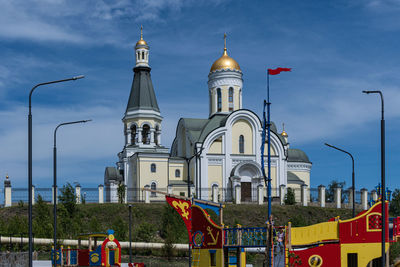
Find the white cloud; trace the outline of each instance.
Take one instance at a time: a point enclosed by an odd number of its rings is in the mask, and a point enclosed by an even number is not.
[[[59,129],[57,135],[57,142],[58,154],[62,168],[59,172],[60,176],[65,176],[70,173],[74,173],[75,177],[87,179],[81,181],[82,185],[86,182],[102,183],[102,177],[106,161],[113,165],[117,160],[116,154],[123,148],[123,126],[120,120],[121,114],[117,114],[116,110],[98,106],[96,107],[79,107],[68,109],[35,107],[33,114],[33,170],[36,183],[44,183],[52,174],[52,165],[53,133],[56,126],[61,122],[89,119],[93,119],[93,121],[85,124],[69,125]],[[0,157],[0,178],[8,173],[16,184],[25,183],[27,172],[27,108],[18,107],[7,111],[0,111],[0,146],[2,150]],[[91,172],[91,176],[85,176],[89,168],[73,168],[79,164],[85,164],[89,166],[99,164],[103,167]],[[98,178],[93,181],[94,175]]]

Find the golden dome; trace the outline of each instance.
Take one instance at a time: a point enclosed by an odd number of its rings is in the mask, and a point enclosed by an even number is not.
[[[284,127],[284,122],[283,125],[283,129],[281,135],[284,137],[288,137],[288,134],[285,132]]]
[[[224,50],[223,54],[220,58],[215,61],[211,67],[210,72],[213,72],[217,70],[222,70],[226,69],[235,70],[241,71],[239,64],[233,58],[229,57],[227,53],[226,42],[226,34],[224,34]]]
[[[147,46],[147,44],[145,40],[143,40],[143,30],[142,32],[143,28],[141,25],[141,35],[140,39],[136,44],[136,46],[143,45]]]

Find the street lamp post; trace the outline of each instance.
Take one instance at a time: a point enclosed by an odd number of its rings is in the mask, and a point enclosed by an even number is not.
[[[385,239],[386,233],[386,207],[385,178],[385,130],[384,107],[384,100],[382,92],[380,90],[377,90],[373,91],[361,91],[366,94],[376,93],[374,94],[379,94],[381,99],[381,184],[382,188],[381,192],[382,198],[382,206],[381,210],[382,216],[382,233],[381,237],[382,239],[381,243],[382,261],[382,267],[386,266],[386,258],[385,245],[386,237]]]
[[[352,161],[352,211],[353,219],[355,216],[355,180],[354,163],[354,159],[351,153],[348,152],[344,150],[334,146],[327,143],[325,143],[325,145],[332,148],[345,153],[349,155],[351,157]]]
[[[66,79],[53,81],[42,83],[36,85],[30,90],[29,97],[29,102],[28,125],[28,198],[29,196],[28,203],[28,209],[29,231],[29,267],[32,267],[33,263],[32,258],[33,249],[33,245],[32,240],[33,240],[32,229],[32,121],[31,102],[32,94],[37,87],[50,84],[63,82],[76,80],[84,78],[84,75],[78,76]]]
[[[57,231],[57,205],[56,207],[57,201],[56,202],[57,196],[57,155],[56,140],[56,136],[58,128],[65,125],[84,123],[91,121],[92,120],[81,120],[79,121],[75,121],[62,123],[57,126],[54,131],[54,136],[53,157],[53,186],[54,190],[53,199],[53,205],[54,225],[54,250],[53,257],[54,263],[56,263],[56,259],[57,239],[56,235]]]

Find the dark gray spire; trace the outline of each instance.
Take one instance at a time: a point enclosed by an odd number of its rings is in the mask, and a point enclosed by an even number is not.
[[[160,113],[159,109],[150,74],[151,68],[149,67],[140,66],[134,68],[134,77],[132,85],[129,99],[126,112],[133,111],[141,109],[148,110],[153,110]]]

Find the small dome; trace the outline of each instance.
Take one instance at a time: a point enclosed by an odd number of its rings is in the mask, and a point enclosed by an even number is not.
[[[143,38],[143,28],[141,25],[141,33],[140,40],[136,43],[136,47],[141,46],[148,46],[146,42]]]
[[[281,134],[283,137],[288,137],[288,135],[285,131],[284,129]]]
[[[236,60],[228,56],[226,49],[225,47],[223,55],[220,58],[215,61],[211,67],[210,72],[215,72],[213,71],[228,69],[232,70],[236,70],[241,71],[240,67]]]
[[[147,46],[147,44],[145,40],[141,39],[136,43],[136,46],[144,45]]]
[[[212,66],[211,65],[210,73],[219,70],[223,70],[227,69],[241,71],[239,64],[232,58],[228,56],[227,52],[226,43],[226,39],[227,35],[225,33],[224,36],[224,51],[222,56],[214,62]]]

